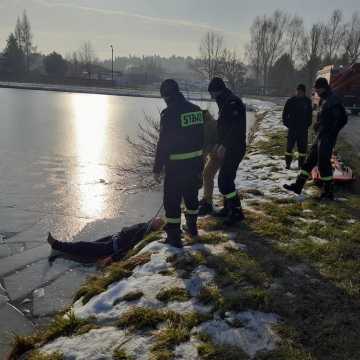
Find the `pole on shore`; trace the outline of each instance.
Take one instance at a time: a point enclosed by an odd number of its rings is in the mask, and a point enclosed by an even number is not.
[[[110,45],[112,52],[112,86],[114,86],[114,49],[113,45]]]

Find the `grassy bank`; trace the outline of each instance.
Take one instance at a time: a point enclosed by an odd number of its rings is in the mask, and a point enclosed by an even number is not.
[[[108,359],[144,359],[137,349],[141,345],[147,358],[155,360],[187,359],[238,360],[360,360],[360,222],[360,197],[349,187],[337,188],[335,203],[321,203],[315,199],[317,189],[308,183],[304,198],[293,197],[282,190],[282,182],[295,179],[296,171],[286,171],[283,164],[284,130],[280,124],[281,110],[275,110],[258,119],[257,130],[238,179],[247,220],[239,226],[231,229],[225,228],[220,220],[209,217],[199,220],[199,226],[202,230],[199,239],[184,238],[185,248],[181,252],[163,244],[163,233],[157,233],[150,236],[123,261],[112,265],[82,286],[77,295],[73,312],[57,317],[49,328],[29,337],[16,337],[12,359],[17,359],[26,352],[35,359],[66,359],[67,351],[90,337],[95,340],[102,330],[114,334],[118,342],[107,346]],[[344,159],[355,160],[351,150],[341,143],[339,147]],[[264,343],[273,345],[253,347],[264,332],[268,337]],[[273,319],[262,328],[260,322],[252,321],[258,317]],[[136,288],[138,279],[143,279],[140,288]],[[86,313],[95,315],[85,318]]]

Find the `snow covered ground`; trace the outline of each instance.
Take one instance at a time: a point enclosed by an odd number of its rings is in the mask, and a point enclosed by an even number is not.
[[[234,240],[234,234],[222,231],[225,241],[215,244],[189,244],[180,250],[164,243],[164,237],[149,244],[141,250],[139,254],[150,254],[150,261],[135,268],[132,272],[131,276],[111,285],[106,291],[90,299],[85,305],[81,298],[75,303],[72,310],[77,317],[83,319],[94,317],[98,327],[85,334],[71,337],[61,337],[39,349],[48,354],[58,351],[62,352],[65,359],[88,360],[113,359],[113,351],[121,345],[124,351],[135,359],[143,360],[150,359],[151,349],[157,335],[153,332],[130,332],[114,325],[118,319],[132,308],[170,310],[181,315],[195,312],[209,315],[210,319],[193,328],[189,340],[178,345],[173,350],[174,359],[200,359],[197,349],[201,341],[197,335],[206,333],[215,344],[238,347],[252,359],[258,352],[272,351],[276,347],[280,340],[271,327],[282,319],[276,314],[264,313],[257,311],[228,312],[222,317],[214,310],[212,305],[205,304],[198,300],[202,289],[216,286],[214,270],[202,264],[194,267],[189,276],[184,277],[174,264],[173,257],[185,257],[199,254],[218,255],[234,250],[246,252],[246,246]],[[296,177],[297,171],[273,170],[274,166],[283,167],[283,157],[272,156],[259,152],[256,148],[256,142],[267,140],[268,134],[283,128],[281,122],[281,111],[272,104],[256,100],[247,100],[248,104],[255,107],[259,112],[265,114],[259,122],[259,126],[254,138],[253,146],[242,163],[236,180],[239,190],[245,194],[244,208],[248,208],[248,201],[255,199],[261,201],[259,194],[275,198],[286,198],[290,195],[281,189],[283,183]],[[159,291],[173,288],[184,289],[189,295],[189,299],[184,301],[172,301],[165,303],[157,298]],[[135,291],[141,292],[142,296],[136,300],[124,300],[124,296]],[[208,236],[209,232],[201,230],[201,236]],[[167,325],[159,324],[160,329]]]

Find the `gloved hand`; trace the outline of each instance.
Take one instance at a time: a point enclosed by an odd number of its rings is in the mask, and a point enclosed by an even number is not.
[[[161,173],[154,173],[153,176],[156,183],[160,184],[161,182]]]

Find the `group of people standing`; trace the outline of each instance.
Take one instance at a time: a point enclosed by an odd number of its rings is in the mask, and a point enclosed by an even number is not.
[[[197,216],[210,214],[224,219],[224,226],[232,226],[244,219],[239,196],[235,186],[235,180],[238,167],[246,152],[246,109],[241,99],[232,93],[221,78],[215,77],[210,83],[208,89],[211,96],[216,102],[219,108],[219,115],[217,124],[208,112],[186,100],[175,81],[169,78],[163,82],[160,89],[161,95],[168,107],[161,113],[160,132],[153,172],[156,180],[160,183],[162,172],[165,168],[164,193],[164,205],[166,216],[165,230],[167,234],[167,242],[181,248],[181,204],[183,199],[186,207],[185,214],[186,224],[183,229],[191,236],[197,236]],[[301,83],[297,88],[297,94],[287,101],[283,113],[283,123],[289,129],[285,159],[287,170],[291,167],[294,147],[297,143],[300,174],[295,183],[283,185],[285,189],[300,194],[313,168],[318,165],[323,186],[321,199],[334,200],[331,158],[338,134],[347,121],[346,111],[338,97],[334,94],[325,78],[318,78],[313,86],[321,99],[320,110],[314,127],[317,137],[307,157],[308,131],[312,122],[313,112],[312,102],[306,95],[306,88]],[[219,169],[218,186],[224,200],[223,209],[215,212],[212,205],[213,179]],[[203,200],[199,203],[198,193],[204,181],[205,187]]]
[[[308,130],[311,124],[312,118],[312,104],[310,99],[305,96],[305,85],[299,85],[297,89],[297,96],[288,100],[284,108],[283,115],[283,121],[285,126],[289,128],[287,146],[285,158],[287,167],[289,170],[292,160],[292,153],[295,143],[297,144],[299,157],[299,165],[300,173],[295,183],[283,185],[285,189],[300,195],[304,186],[311,175],[312,170],[317,166],[319,171],[322,189],[320,200],[334,200],[333,181],[333,170],[331,160],[333,152],[339,132],[346,124],[348,119],[346,111],[339,97],[334,94],[331,89],[326,78],[318,78],[315,83],[314,88],[320,99],[320,107],[314,127],[316,138],[307,156],[308,136]]]
[[[192,237],[198,236],[197,222],[198,216],[210,214],[224,219],[224,226],[231,226],[245,219],[235,184],[236,173],[246,151],[246,109],[241,99],[232,93],[221,78],[215,77],[210,83],[208,89],[211,96],[217,103],[219,110],[219,116],[217,121],[206,111],[186,100],[175,80],[167,79],[161,85],[160,94],[168,106],[161,112],[160,131],[153,171],[155,180],[160,183],[162,171],[165,173],[164,186],[165,230],[167,235],[166,242],[175,247],[182,247],[181,236],[181,205],[184,200],[186,224],[183,229]],[[288,100],[283,110],[283,123],[288,129],[288,137],[285,159],[287,169],[291,168],[294,146],[297,145],[300,174],[295,183],[283,185],[286,190],[300,194],[314,167],[318,165],[323,188],[320,199],[334,200],[331,158],[338,134],[347,121],[347,114],[339,98],[334,94],[325,78],[318,78],[313,87],[321,99],[320,107],[314,127],[316,138],[308,154],[307,153],[309,128],[312,122],[313,112],[312,102],[306,95],[306,88],[301,83],[297,88],[297,94]],[[160,230],[164,224],[163,219],[155,218],[146,223],[134,225],[116,234],[101,239],[93,243],[84,242],[68,243],[56,240],[50,233],[47,241],[55,252],[92,257],[106,257],[105,264],[119,259],[150,232]],[[218,186],[224,201],[222,209],[215,212],[212,203],[215,175],[219,171]],[[204,184],[204,197],[199,203],[198,196],[199,190]]]
[[[198,106],[187,101],[181,92],[177,83],[173,79],[168,79],[163,82],[160,89],[161,95],[168,107],[161,112],[160,133],[154,167],[154,178],[160,183],[161,172],[165,169],[164,190],[164,205],[166,216],[165,230],[167,234],[167,242],[174,246],[181,247],[181,204],[183,198],[186,209],[185,214],[186,222],[185,231],[191,236],[197,236],[197,217],[211,212],[216,216],[224,218],[224,224],[230,226],[244,219],[240,201],[235,185],[235,180],[238,167],[246,152],[246,109],[241,99],[233,94],[226,86],[221,78],[215,77],[210,83],[208,89],[212,98],[216,101],[219,108],[219,117],[216,125],[208,112],[202,110]],[[218,183],[219,189],[224,198],[224,207],[219,211],[213,213],[212,204],[213,178],[219,168]],[[198,191],[202,186],[204,163],[207,185],[206,198],[202,201],[199,209]]]

